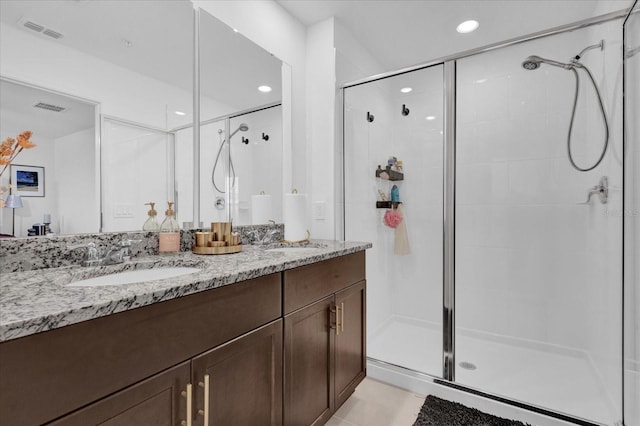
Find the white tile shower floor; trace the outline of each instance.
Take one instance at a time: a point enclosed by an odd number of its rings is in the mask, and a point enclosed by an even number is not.
[[[456,341],[456,364],[464,361],[472,363],[478,368],[474,370],[466,370],[456,366],[456,382],[484,391],[604,424],[614,424],[620,415],[614,412],[612,404],[604,393],[602,385],[588,359],[566,351],[550,351],[462,335],[458,335]],[[407,319],[395,317],[368,339],[368,357],[432,375],[441,376],[442,340],[439,328]]]

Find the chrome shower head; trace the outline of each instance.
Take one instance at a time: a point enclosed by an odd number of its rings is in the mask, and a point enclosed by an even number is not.
[[[541,64],[543,63],[554,66],[569,70],[575,67],[577,65],[573,63],[569,64],[547,59],[534,55],[528,57],[523,61],[522,66],[527,70],[534,70],[540,67]]]
[[[530,56],[525,59],[522,64],[523,68],[527,70],[534,70],[540,67],[540,65],[542,61],[540,57],[533,55],[535,56]]]

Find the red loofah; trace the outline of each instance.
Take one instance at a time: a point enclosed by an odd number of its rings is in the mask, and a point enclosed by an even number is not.
[[[403,218],[402,214],[399,211],[395,210],[390,210],[385,213],[383,221],[386,226],[393,228],[395,228],[402,222]]]

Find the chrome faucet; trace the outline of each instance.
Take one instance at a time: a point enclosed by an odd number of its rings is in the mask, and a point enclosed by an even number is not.
[[[85,258],[82,263],[83,266],[101,266],[117,264],[126,262],[130,260],[130,254],[129,249],[132,245],[132,244],[141,242],[141,240],[135,240],[125,239],[112,246],[106,253],[104,257],[99,258],[95,243],[91,242],[77,245],[68,246],[68,249],[73,250],[82,248],[86,249]]]
[[[591,199],[593,195],[597,195],[599,197],[601,204],[607,204],[609,192],[608,177],[603,175],[599,181],[598,185],[596,185],[589,190],[586,202],[578,203],[579,204],[590,204]]]

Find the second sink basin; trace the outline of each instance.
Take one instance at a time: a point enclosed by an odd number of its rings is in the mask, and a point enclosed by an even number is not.
[[[166,268],[156,268],[119,272],[72,282],[66,286],[71,287],[84,287],[109,286],[129,284],[140,283],[157,280],[176,277],[193,273],[200,272],[201,268],[187,267],[170,267]]]

